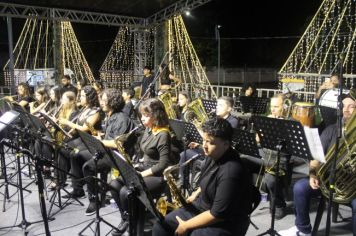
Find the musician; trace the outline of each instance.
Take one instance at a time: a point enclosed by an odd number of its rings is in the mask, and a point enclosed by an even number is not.
[[[176,88],[181,84],[181,80],[173,75],[173,74],[169,69],[168,65],[166,64],[162,64],[159,69],[160,71],[160,84],[159,89],[161,93],[165,93],[163,92],[170,90],[172,82],[175,82],[176,84],[174,88]]]
[[[242,96],[253,97],[257,97],[257,94],[256,85],[252,83],[248,83],[244,85],[244,88],[243,86],[241,93],[242,91]]]
[[[6,97],[7,100],[11,102],[16,102],[21,106],[28,111],[30,110],[29,104],[32,100],[32,99],[29,86],[27,83],[19,83],[18,85],[17,92],[18,96],[14,98],[10,96]]]
[[[180,91],[178,95],[178,110],[177,115],[178,113],[178,119],[185,121],[184,116],[184,115],[188,109],[188,105],[189,105],[191,99],[190,98],[189,94],[185,91]]]
[[[309,213],[310,209],[310,199],[315,198],[321,195],[320,187],[318,178],[317,173],[321,165],[322,164],[317,161],[313,159],[310,163],[309,178],[305,178],[300,180],[295,183],[293,190],[295,213],[296,218],[294,227],[278,232],[281,236],[298,235],[311,235],[312,229],[310,221]],[[337,123],[329,126],[325,129],[321,135],[321,141],[325,154],[335,144],[337,135]],[[349,122],[352,115],[355,112],[356,104],[355,98],[350,95],[346,95],[342,100],[343,106],[343,124],[347,124]],[[353,235],[356,235],[356,199],[353,199],[351,203],[352,209],[352,226]]]
[[[70,128],[73,131],[75,128],[84,132],[92,132],[96,130],[100,129],[101,124],[100,119],[100,115],[98,105],[98,97],[96,92],[94,88],[90,86],[85,86],[81,91],[81,96],[80,100],[82,108],[80,112],[77,116],[76,121],[72,120],[60,119],[59,122],[60,124]],[[78,179],[83,177],[82,167],[84,163],[83,160],[77,157],[78,153],[86,150],[86,148],[80,137],[79,137],[72,132],[71,133],[75,137],[67,142],[67,146],[71,149],[61,148],[59,153],[62,158],[70,161],[72,173],[75,176],[72,176],[72,183],[73,191],[68,195],[62,197],[65,198],[69,198],[70,197],[77,198],[85,196],[83,189],[83,181],[78,181]],[[72,150],[73,147],[76,150]]]
[[[77,96],[78,91],[76,87],[71,83],[71,79],[69,75],[63,75],[62,80],[61,78],[61,83],[62,87],[61,90],[61,94],[63,94],[68,91],[71,91]]]
[[[106,113],[105,128],[105,133],[104,137],[99,136],[95,137],[102,142],[107,148],[117,148],[114,139],[118,136],[127,133],[134,128],[134,124],[131,120],[122,110],[124,103],[121,92],[116,89],[105,89],[102,93],[100,104],[102,111]],[[95,165],[93,155],[87,150],[83,150],[78,153],[76,157],[78,160],[71,163],[77,166],[72,166],[73,170],[79,170],[75,175],[79,178],[81,174],[79,172],[82,163],[84,163],[82,168],[83,172],[83,176],[87,179],[95,174]],[[88,196],[90,203],[85,213],[87,215],[91,215],[95,213],[97,208],[95,200],[93,180],[91,179],[85,183],[87,183]],[[111,161],[107,156],[98,160],[97,167],[98,172],[106,174],[114,167]],[[77,193],[82,191],[82,185],[79,184],[73,191]]]
[[[165,111],[164,105],[157,99],[152,98],[144,101],[140,106],[139,111],[141,115],[141,120],[146,129],[140,143],[140,148],[143,153],[144,163],[138,168],[144,180],[148,189],[153,197],[159,197],[165,186],[163,176],[162,177],[163,172],[167,167],[176,163],[177,157],[173,153],[171,147],[171,138],[168,123],[168,117]],[[127,198],[128,190],[121,178],[119,178],[111,182],[112,187],[117,191],[111,191],[111,193],[116,202],[119,207],[122,219],[121,223],[118,227],[119,231],[114,231],[111,235],[122,235],[127,229],[129,224],[128,221],[128,200]]]
[[[149,66],[145,66],[143,70],[143,74],[144,74],[141,85],[141,97],[145,94],[148,89],[150,89],[150,90],[147,97],[154,97],[155,93],[154,85],[150,86],[154,79],[154,77],[152,73],[151,74],[151,69]]]
[[[94,81],[93,86],[96,91],[99,97],[99,94],[103,91],[104,87],[102,82],[99,80],[95,80],[95,83]]]
[[[130,118],[133,118],[133,110],[134,106],[132,102],[132,97],[133,99],[135,95],[135,91],[132,89],[126,89],[122,90],[122,96],[124,100],[125,104],[125,105],[122,111],[127,114]]]
[[[245,235],[249,224],[249,214],[251,210],[250,198],[251,194],[251,180],[247,169],[243,167],[242,163],[237,153],[231,147],[231,142],[233,130],[229,122],[219,117],[217,117],[207,121],[202,127],[203,135],[203,147],[207,160],[203,168],[198,190],[191,195],[187,200],[191,205],[187,208],[181,208],[170,213],[166,216],[163,223],[157,222],[153,228],[152,236],[177,235],[235,235],[233,236]]]
[[[55,114],[59,107],[60,107],[61,97],[61,87],[56,85],[56,86],[51,87],[50,91],[49,92],[50,102],[47,114],[51,115]]]
[[[332,74],[330,78],[326,78],[325,80],[320,86],[317,91],[315,95],[315,98],[318,99],[321,97],[323,93],[329,89],[337,88],[339,83],[339,78],[337,74]]]
[[[77,89],[77,107],[80,108],[81,106],[80,100],[81,94],[82,87],[83,89],[87,84],[86,80],[82,79],[80,80],[78,80],[76,84],[77,86],[76,85]]]
[[[35,100],[37,101],[31,102],[29,103],[30,111],[31,114],[35,114],[42,110],[43,108],[48,109],[44,107],[49,103],[47,103],[49,100],[49,96],[46,88],[44,87],[39,87],[35,92]]]

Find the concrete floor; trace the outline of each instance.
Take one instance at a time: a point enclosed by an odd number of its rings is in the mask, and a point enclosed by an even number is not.
[[[55,215],[55,219],[49,223],[49,227],[51,235],[66,236],[77,235],[96,216],[85,216],[85,211],[88,204],[88,199],[81,199],[85,206],[74,204],[69,205]],[[19,194],[14,187],[9,186],[10,195],[14,195],[9,200],[5,202],[5,212],[0,211],[0,227],[19,225],[23,220],[19,200]],[[269,202],[261,202],[257,209],[253,212],[251,220],[259,229],[255,229],[251,224],[247,234],[249,236],[261,234],[270,228],[270,215],[268,207]],[[29,193],[24,191],[25,218],[27,222],[33,222],[41,219],[39,199],[37,186],[33,183],[27,188],[33,192]],[[7,229],[0,229],[0,235],[12,236],[19,235],[25,235],[25,231],[29,235],[45,235],[44,223],[36,223],[30,225],[24,230],[17,226]],[[110,205],[100,209],[100,215],[107,221],[116,226],[121,220],[120,214],[117,209]],[[281,220],[275,221],[275,228],[277,231],[294,226],[294,217],[292,207],[292,202],[289,202],[288,215]],[[332,223],[331,228],[331,235],[352,235],[351,230],[351,221],[346,222]],[[343,217],[351,217],[351,208],[342,205],[339,210]],[[326,213],[324,213],[318,235],[325,235],[324,231],[326,218]],[[101,235],[105,235],[110,232],[110,228],[104,224],[100,223]],[[314,221],[317,202],[317,199],[313,204],[311,215],[312,222]],[[23,184],[26,185],[34,180],[23,174]],[[15,163],[8,166],[8,173],[14,172]],[[1,209],[4,202],[4,196],[0,194],[0,203]],[[83,235],[95,235],[91,230],[86,230]],[[14,158],[11,154],[6,156],[7,163]],[[50,206],[49,200],[46,200],[47,211]],[[3,193],[5,188],[3,185],[0,189],[0,193]],[[11,181],[17,183],[17,175]],[[49,199],[53,192],[48,192]],[[3,179],[0,179],[0,187],[3,182]],[[27,167],[22,171],[27,173]],[[54,213],[58,208],[54,207]],[[67,189],[70,190],[70,184]]]

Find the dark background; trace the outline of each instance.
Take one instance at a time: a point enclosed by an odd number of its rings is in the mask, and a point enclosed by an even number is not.
[[[192,11],[190,16],[184,16],[184,20],[195,48],[199,56],[203,66],[212,67],[217,65],[217,42],[215,34],[215,25],[221,25],[220,33],[221,43],[221,67],[229,68],[234,67],[255,68],[259,67],[279,69],[292,51],[320,5],[321,0],[253,1],[221,0],[214,0]],[[77,37],[89,64],[96,76],[98,71],[106,56],[117,33],[118,28],[98,25],[84,24],[73,24]],[[8,58],[8,48],[6,18],[0,18],[0,66],[2,69]],[[15,45],[24,23],[24,19],[13,19],[13,32]],[[3,74],[1,73],[0,79],[3,80]]]

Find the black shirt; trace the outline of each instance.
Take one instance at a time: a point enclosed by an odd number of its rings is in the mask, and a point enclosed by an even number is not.
[[[107,140],[112,140],[116,138],[118,136],[127,133],[134,128],[134,124],[131,120],[125,113],[121,112],[116,112],[111,115],[107,120],[105,126],[105,135],[104,139]]]
[[[74,92],[77,97],[77,95],[78,91],[76,87],[71,84],[66,85],[68,86],[62,86],[61,91],[62,96],[65,92],[70,91]]]
[[[163,171],[169,166],[175,164],[175,158],[171,150],[171,137],[169,132],[165,130],[160,131],[159,133],[153,134],[150,129],[146,128],[141,140],[140,146],[143,153],[144,165],[151,168],[153,175],[158,176],[162,176]]]
[[[336,124],[332,124],[334,125],[329,125],[322,133],[320,137],[321,143],[322,144],[325,155],[327,154],[327,152],[332,145],[335,144],[337,136],[337,128]]]
[[[133,114],[133,109],[134,107],[131,101],[127,103],[125,103],[124,109],[123,107],[122,112],[128,115],[128,117],[129,117],[131,118]]]
[[[142,80],[142,84],[141,95],[142,96],[144,95],[147,89],[149,89],[149,85],[153,82],[154,78],[155,77],[151,74],[148,76],[144,76]],[[151,91],[150,94],[151,92],[150,97],[154,96],[154,93],[153,95]]]
[[[250,199],[251,195],[251,180],[250,175],[247,170],[243,166],[237,152],[230,148],[219,160],[215,161],[208,157],[202,171],[200,183],[201,193],[193,203],[196,208],[202,212],[208,210],[215,217],[223,220],[224,221],[216,224],[231,231],[237,228],[240,222],[245,222],[251,210],[251,203]]]

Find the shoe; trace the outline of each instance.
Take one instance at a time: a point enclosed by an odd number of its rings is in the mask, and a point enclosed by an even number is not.
[[[90,201],[90,203],[87,209],[86,210],[85,214],[86,216],[90,216],[96,213],[97,208],[96,203],[95,201]]]
[[[279,220],[285,217],[286,215],[286,208],[284,207],[276,207],[275,215],[275,219],[278,220]]]
[[[113,230],[111,234],[113,235],[111,236],[120,236],[125,233],[128,229],[129,225],[129,222],[126,220],[122,220],[118,226],[116,231],[116,229]]]
[[[311,236],[311,233],[302,233],[302,232],[298,230],[297,226],[294,226],[290,228],[285,230],[279,231],[278,234],[280,234],[282,236]]]
[[[85,198],[85,194],[83,190],[81,191],[76,191],[74,190],[68,194],[62,196],[63,199],[67,199],[72,198],[81,199]]]

